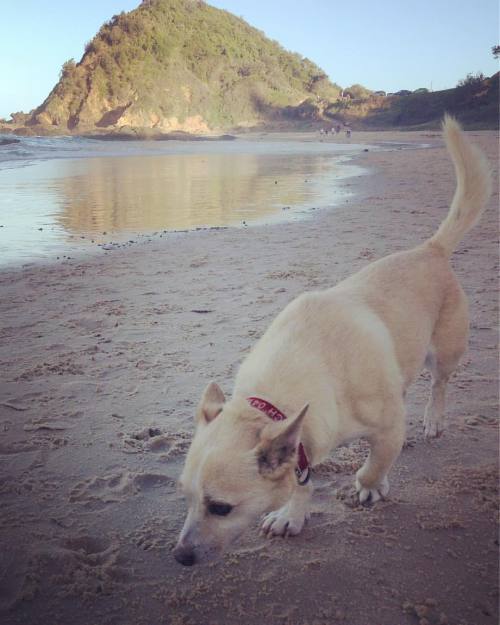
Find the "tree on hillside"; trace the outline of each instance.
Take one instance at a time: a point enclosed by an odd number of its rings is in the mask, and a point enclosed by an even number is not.
[[[482,72],[475,73],[477,74],[469,73],[466,78],[462,79],[457,83],[457,87],[471,87],[469,88],[475,87],[479,85],[483,82],[485,78]]]
[[[492,47],[492,53],[494,57],[494,58],[498,58],[500,55],[500,45],[496,45]]]
[[[344,95],[349,94],[352,99],[362,99],[367,98],[371,95],[372,91],[359,84],[354,84],[351,86],[344,90]]]
[[[60,77],[61,79],[70,77],[74,72],[76,67],[75,59],[71,58],[63,64],[60,73]]]

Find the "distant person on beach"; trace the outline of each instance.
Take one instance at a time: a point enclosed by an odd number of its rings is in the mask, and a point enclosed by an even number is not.
[[[346,128],[345,133],[346,133],[346,137],[349,138],[351,137],[351,130],[350,128]]]

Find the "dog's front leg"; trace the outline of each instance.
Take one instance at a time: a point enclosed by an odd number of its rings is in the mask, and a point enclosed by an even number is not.
[[[313,491],[312,481],[310,479],[307,484],[303,485],[297,484],[289,501],[281,508],[266,515],[262,523],[262,532],[268,536],[290,536],[299,534],[310,515],[309,510],[309,506]]]
[[[389,470],[401,451],[405,437],[404,412],[398,416],[397,421],[390,430],[385,430],[375,435],[370,438],[370,452],[365,464],[357,471],[355,485],[360,503],[373,503],[386,496],[389,491],[389,484],[387,476]]]

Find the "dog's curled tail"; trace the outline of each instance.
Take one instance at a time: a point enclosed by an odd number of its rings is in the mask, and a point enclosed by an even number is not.
[[[449,256],[468,230],[472,228],[479,219],[490,196],[492,187],[490,166],[484,154],[475,146],[470,143],[463,133],[459,124],[454,118],[446,115],[443,122],[443,130],[445,142],[455,168],[456,180],[456,189],[448,215],[442,223],[430,241],[439,244]]]

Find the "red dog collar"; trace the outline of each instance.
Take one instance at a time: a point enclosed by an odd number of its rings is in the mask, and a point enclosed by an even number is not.
[[[265,414],[274,421],[280,421],[288,419],[284,414],[268,401],[257,397],[249,397],[247,400],[251,406],[257,409]],[[299,443],[298,450],[298,463],[295,469],[297,480],[299,485],[305,485],[309,481],[311,469],[310,470],[309,462],[302,443]]]

